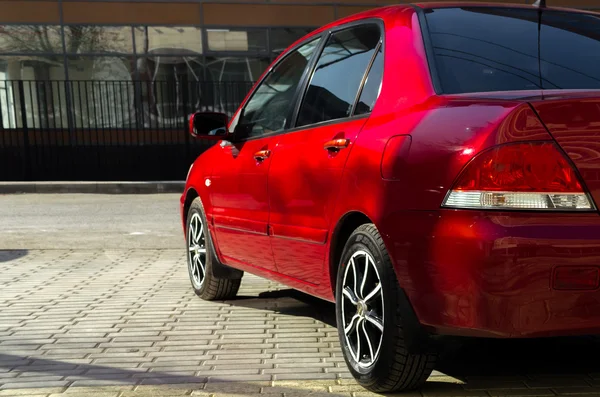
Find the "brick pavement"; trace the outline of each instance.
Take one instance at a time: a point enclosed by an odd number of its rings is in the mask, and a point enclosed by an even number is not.
[[[58,250],[0,251],[0,396],[61,396],[114,397],[191,395],[208,397],[215,396],[369,396],[352,380],[341,356],[334,323],[333,305],[290,290],[278,284],[246,274],[238,299],[224,302],[203,302],[190,289],[183,250]],[[590,338],[565,338],[556,340],[516,341],[448,341],[438,368],[422,391],[407,395],[430,396],[511,396],[600,395],[600,346]]]

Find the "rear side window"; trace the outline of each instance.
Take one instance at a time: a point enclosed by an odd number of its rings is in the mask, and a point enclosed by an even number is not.
[[[544,89],[591,89],[600,88],[600,35],[600,19],[592,15],[545,10],[540,14],[536,8],[528,9],[492,7],[466,7],[425,10],[425,17],[429,33],[433,61],[443,93],[456,93]]]
[[[302,103],[298,117],[297,126],[302,126],[349,117],[366,70],[371,62],[380,40],[380,30],[377,24],[369,24],[346,29],[332,34],[329,38],[317,63],[316,67]]]

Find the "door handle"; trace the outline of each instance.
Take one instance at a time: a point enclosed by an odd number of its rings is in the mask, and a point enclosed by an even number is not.
[[[271,155],[271,151],[269,150],[260,150],[254,154],[254,157],[256,161],[261,162],[267,159]]]
[[[335,152],[339,151],[348,147],[350,143],[350,139],[340,138],[338,139],[334,139],[329,141],[324,144],[324,149],[328,150],[329,151],[335,151]]]

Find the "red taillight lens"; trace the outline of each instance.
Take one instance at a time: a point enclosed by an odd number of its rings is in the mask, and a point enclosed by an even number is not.
[[[582,193],[583,189],[574,170],[558,149],[554,143],[523,143],[500,146],[480,154],[470,163],[458,179],[452,189],[456,190],[514,191],[521,192],[571,192]]]
[[[460,175],[445,200],[443,206],[461,208],[551,209],[572,210],[593,210],[591,201],[585,192],[573,167],[555,144],[551,142],[534,142],[502,145],[479,154],[469,163]]]

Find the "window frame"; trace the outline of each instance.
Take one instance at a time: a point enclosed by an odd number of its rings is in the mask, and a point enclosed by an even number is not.
[[[370,117],[371,112],[359,115],[355,115],[356,104],[359,98],[375,58],[379,50],[383,52],[385,66],[385,27],[382,19],[375,17],[370,17],[331,27],[306,37],[288,50],[275,62],[270,66],[253,88],[235,116],[230,126],[229,131],[235,143],[271,137],[304,130],[322,126],[346,122],[351,120]],[[302,126],[296,126],[301,105],[322,53],[327,42],[331,35],[340,31],[363,25],[376,25],[380,33],[380,40],[364,73],[355,98],[350,116]],[[236,127],[247,104],[264,81],[273,71],[276,67],[294,51],[315,39],[320,40],[315,50],[315,54],[304,71],[292,102],[291,118],[286,122],[286,126],[283,130],[261,135],[261,136],[239,139],[235,138],[235,131],[231,131],[231,127]]]
[[[240,139],[235,136],[235,130],[244,112],[247,105],[252,99],[265,80],[270,77],[276,67],[278,66],[294,52],[304,45],[316,40],[317,44],[314,54],[320,54],[324,41],[325,32],[318,33],[305,38],[282,54],[278,60],[271,64],[259,80],[252,89],[238,111],[228,129],[229,133],[232,134],[235,143],[242,142],[270,137],[288,132],[291,124],[290,119],[286,120],[286,125],[283,130],[257,136]],[[293,118],[295,113],[295,104],[300,90],[306,83],[308,76],[315,65],[315,60],[319,57],[312,57],[302,74],[299,84],[293,96],[291,113]],[[231,130],[233,126],[233,131]]]
[[[352,116],[356,116],[369,115],[375,107],[381,91],[381,86],[383,83],[383,79],[385,72],[385,54],[383,48],[383,43],[381,39],[375,49],[375,52],[367,67],[362,79],[357,95],[354,102],[351,114]],[[384,61],[383,64],[383,70],[381,74],[380,88],[379,93],[376,98],[371,111],[358,115],[355,114],[358,103],[359,103],[367,81],[376,59],[380,52],[380,50]]]
[[[428,66],[429,74],[432,86],[436,95],[444,95],[441,85],[441,81],[437,70],[437,66],[435,62],[435,54],[433,48],[430,32],[426,16],[425,17],[426,10],[416,5],[412,5],[416,13],[419,22],[422,41],[425,51],[425,60]]]
[[[371,112],[359,115],[355,115],[355,110],[371,67],[380,48],[385,60],[385,49],[384,45],[385,37],[385,28],[382,20],[378,18],[366,18],[360,20],[337,26],[327,31],[327,35],[319,49],[319,54],[311,68],[310,75],[305,83],[300,96],[296,100],[292,122],[293,126],[290,131],[298,131],[319,126],[334,124],[350,120],[369,117]],[[380,34],[380,38],[372,57],[369,62],[363,74],[351,109],[350,116],[336,119],[323,121],[316,123],[308,124],[300,126],[297,125],[299,113],[306,94],[315,72],[318,61],[320,58],[327,42],[332,35],[341,31],[365,25],[374,25],[378,27]]]

